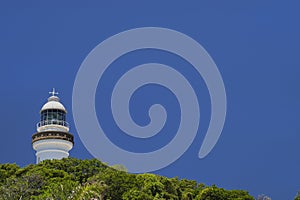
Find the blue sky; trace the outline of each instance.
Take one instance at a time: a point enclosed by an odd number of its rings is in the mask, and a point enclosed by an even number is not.
[[[220,139],[214,149],[205,159],[199,160],[197,154],[209,122],[210,108],[208,93],[202,80],[195,86],[201,98],[201,119],[199,132],[193,144],[183,156],[170,166],[155,172],[166,176],[193,179],[206,184],[216,184],[227,189],[245,189],[255,196],[264,193],[275,199],[292,199],[300,188],[300,177],[299,173],[300,161],[300,122],[299,124],[300,102],[299,84],[300,64],[299,54],[300,50],[299,2],[295,1],[197,1],[183,2],[155,1],[111,1],[107,3],[96,1],[43,1],[0,2],[0,102],[2,113],[0,117],[1,130],[0,151],[0,163],[16,163],[23,166],[35,162],[35,156],[31,146],[31,136],[35,131],[35,125],[39,119],[39,110],[48,97],[48,93],[54,86],[60,93],[60,98],[68,110],[68,121],[71,125],[71,131],[75,137],[75,146],[71,153],[71,157],[84,158],[92,158],[79,139],[72,117],[72,90],[76,74],[83,60],[94,47],[102,41],[115,34],[133,28],[151,26],[170,28],[184,33],[193,38],[204,46],[216,63],[222,75],[227,92],[228,108],[226,122]],[[143,110],[144,104],[150,104],[148,92],[156,94],[154,100],[163,103],[174,102],[168,107],[175,121],[166,130],[176,129],[176,118],[178,110],[174,97],[162,88],[149,87],[136,94],[133,99],[133,117],[141,124],[146,124],[147,120],[139,110]],[[175,65],[182,62],[163,52],[145,51],[132,56],[121,58],[112,68],[107,77],[119,73],[117,64],[129,66],[135,62],[148,62],[154,60]],[[110,118],[108,107],[100,103],[110,86],[102,88],[100,83],[97,93],[96,104],[98,116],[108,116],[104,126],[108,130],[115,130],[115,125]],[[119,145],[134,151],[145,151],[153,148],[152,143],[139,146],[137,141],[130,142],[119,133],[113,131],[109,137]],[[156,142],[157,148],[165,143],[171,137],[169,132],[165,136],[158,137]],[[157,99],[161,91],[170,101]],[[190,82],[196,78],[192,76]]]

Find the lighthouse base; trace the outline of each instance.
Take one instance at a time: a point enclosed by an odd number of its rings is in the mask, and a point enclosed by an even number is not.
[[[73,147],[73,143],[69,141],[58,139],[46,139],[42,140],[39,140],[33,143],[33,147],[35,151],[36,149],[36,162],[37,164],[42,161],[44,160],[51,159],[59,159],[66,158],[69,156],[69,152],[72,148]]]

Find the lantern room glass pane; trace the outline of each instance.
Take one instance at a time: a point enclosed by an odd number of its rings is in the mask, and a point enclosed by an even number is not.
[[[64,111],[56,109],[48,109],[50,110],[46,110],[42,111],[41,116],[41,121],[48,121],[52,122],[59,121],[65,121],[66,119],[66,113]]]

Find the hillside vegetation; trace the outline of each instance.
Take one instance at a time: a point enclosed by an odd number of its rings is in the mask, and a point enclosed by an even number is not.
[[[81,200],[175,200],[190,200],[194,199],[199,200],[255,200],[246,191],[238,190],[226,190],[213,186],[206,186],[203,184],[198,184],[196,181],[176,178],[168,178],[152,174],[132,174],[109,167],[96,159],[88,160],[82,160],[70,158],[59,160],[47,160],[35,165],[31,165],[21,168],[15,164],[0,164],[0,200]]]

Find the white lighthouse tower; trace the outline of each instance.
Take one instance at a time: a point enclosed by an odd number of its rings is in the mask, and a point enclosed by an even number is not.
[[[73,135],[69,131],[69,126],[66,120],[66,116],[67,112],[64,106],[60,102],[60,100],[57,95],[58,93],[53,89],[47,103],[43,106],[40,112],[41,118],[37,125],[37,132],[32,135],[32,141],[33,149],[36,150],[36,163],[40,162],[47,159],[60,159],[65,158],[69,156],[69,151],[73,148],[74,140]]]

